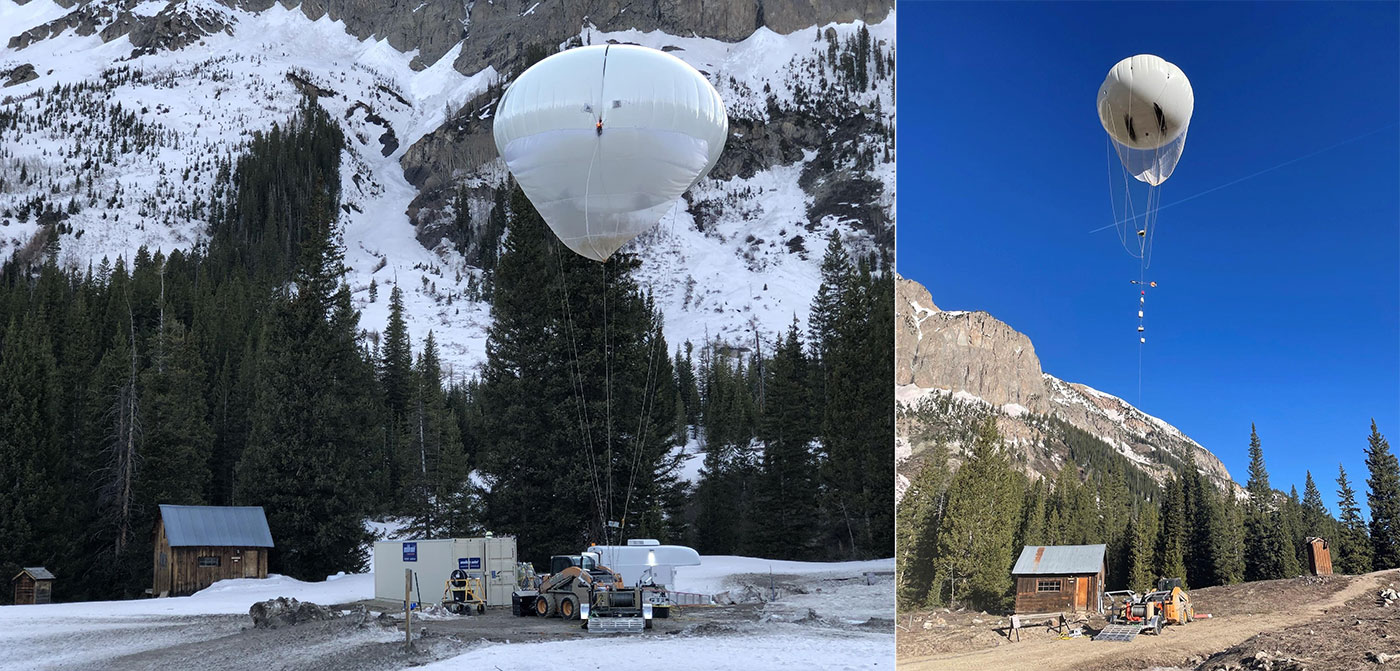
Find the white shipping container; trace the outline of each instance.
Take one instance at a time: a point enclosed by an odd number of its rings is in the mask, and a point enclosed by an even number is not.
[[[404,570],[415,570],[417,583],[412,590],[411,601],[428,604],[439,603],[451,572],[459,568],[482,579],[487,606],[510,606],[512,592],[516,587],[516,539],[512,537],[473,538],[394,541],[379,541],[374,544],[373,565],[376,598],[402,602],[404,591]]]

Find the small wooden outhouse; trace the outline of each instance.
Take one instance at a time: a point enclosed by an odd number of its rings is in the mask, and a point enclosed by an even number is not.
[[[1306,541],[1310,572],[1314,575],[1332,575],[1333,571],[1331,562],[1329,545],[1325,539],[1318,537],[1307,537]]]
[[[26,567],[12,579],[14,590],[14,604],[46,604],[52,602],[52,585],[56,577],[44,567]]]

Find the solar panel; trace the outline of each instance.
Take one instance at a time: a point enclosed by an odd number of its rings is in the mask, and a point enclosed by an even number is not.
[[[1141,625],[1107,625],[1104,629],[1094,636],[1092,640],[1098,641],[1131,642],[1138,634],[1141,630]]]

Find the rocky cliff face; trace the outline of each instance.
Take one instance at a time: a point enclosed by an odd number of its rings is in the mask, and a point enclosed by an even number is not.
[[[1238,490],[1221,460],[1171,425],[1145,413],[1120,398],[1043,373],[1029,338],[984,312],[949,312],[938,310],[924,286],[901,277],[896,288],[896,384],[899,407],[898,435],[901,482],[906,483],[920,465],[923,452],[939,442],[949,447],[952,464],[961,462],[961,448],[969,443],[976,425],[992,417],[1027,475],[1051,477],[1074,462],[1068,448],[1067,426],[1087,433],[1119,457],[1122,463],[1162,482],[1191,463],[1220,488]]]
[[[1050,409],[1039,361],[1029,338],[984,312],[941,312],[933,303],[926,289],[915,282],[901,278],[897,282],[896,385],[914,385],[920,388],[969,393],[998,407],[1013,404],[1042,415]]]
[[[658,30],[675,35],[694,35],[730,42],[742,40],[762,25],[781,35],[827,23],[880,22],[891,12],[893,0],[484,0],[216,0],[221,5],[256,12],[265,11],[275,4],[298,9],[311,21],[326,17],[344,24],[347,32],[360,39],[385,40],[395,51],[418,53],[413,66],[419,70],[436,61],[465,39],[466,46],[454,62],[455,69],[467,75],[488,67],[516,67],[528,46],[560,44],[589,25],[604,32],[633,29],[645,32]],[[191,13],[189,0],[170,0],[154,11],[147,0],[56,0],[59,5],[76,11],[12,38],[9,48],[19,48],[71,28],[86,36],[103,29],[103,41],[110,41],[136,30],[171,33],[156,16]],[[33,0],[16,0],[21,6]]]

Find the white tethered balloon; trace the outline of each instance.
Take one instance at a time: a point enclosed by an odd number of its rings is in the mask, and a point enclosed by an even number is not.
[[[1157,187],[1171,175],[1182,153],[1194,104],[1194,96],[1189,80],[1177,66],[1155,55],[1136,55],[1119,61],[1109,72],[1098,94],[1098,111],[1101,122],[1111,139],[1124,167],[1138,180]]]
[[[573,251],[596,261],[606,261],[616,250],[657,223],[684,192],[709,173],[720,156],[729,131],[724,102],[704,76],[680,59],[655,49],[628,45],[600,45],[576,48],[550,56],[526,70],[507,88],[496,110],[493,132],[497,149],[524,192],[560,240]]]

